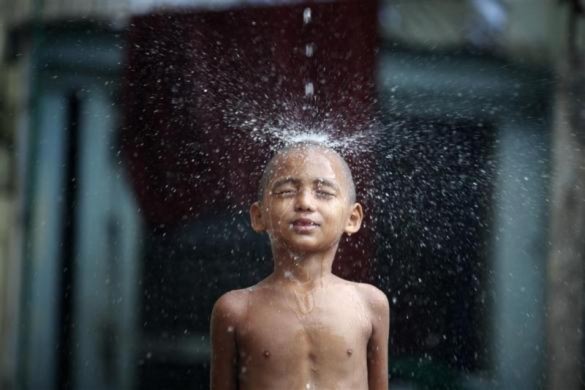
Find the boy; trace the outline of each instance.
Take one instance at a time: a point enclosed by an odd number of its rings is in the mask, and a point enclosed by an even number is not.
[[[211,361],[211,390],[237,389],[244,390],[379,390],[388,388],[387,359],[389,324],[389,305],[385,294],[373,286],[344,280],[332,274],[332,263],[343,232],[349,235],[359,230],[363,216],[362,206],[355,202],[355,190],[350,170],[341,156],[331,149],[319,144],[306,142],[291,146],[277,153],[267,165],[260,183],[259,200],[252,205],[250,211],[252,227],[256,232],[267,232],[270,240],[274,263],[273,273],[253,287],[226,293],[215,303],[211,319],[212,356]]]

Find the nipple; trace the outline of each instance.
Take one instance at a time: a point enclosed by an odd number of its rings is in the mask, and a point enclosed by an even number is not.
[[[353,352],[353,350],[351,349],[347,349],[346,353],[347,353],[348,356],[352,356]]]
[[[270,351],[266,350],[263,352],[263,356],[266,358],[269,358],[271,354],[270,355]]]

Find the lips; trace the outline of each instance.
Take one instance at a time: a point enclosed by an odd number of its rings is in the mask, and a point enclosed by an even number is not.
[[[299,233],[308,233],[320,226],[318,223],[310,219],[305,218],[301,218],[293,221],[291,225],[294,230]]]
[[[292,222],[293,226],[319,226],[319,224],[310,219],[304,218],[299,218],[301,219],[297,219]]]

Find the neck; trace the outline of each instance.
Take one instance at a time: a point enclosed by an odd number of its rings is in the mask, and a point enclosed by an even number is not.
[[[322,286],[324,281],[328,278],[332,276],[332,265],[337,248],[337,244],[323,252],[307,253],[295,253],[286,248],[273,248],[274,262],[274,269],[273,273],[270,277],[274,282],[283,284],[296,289],[310,290],[318,286]]]

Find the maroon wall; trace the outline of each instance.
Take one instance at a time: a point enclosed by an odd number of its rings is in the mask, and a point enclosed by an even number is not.
[[[281,119],[318,127],[325,121],[332,123],[341,134],[349,134],[362,128],[373,119],[373,102],[375,98],[374,70],[377,41],[377,5],[375,1],[357,1],[203,12],[163,12],[135,17],[131,21],[128,37],[128,61],[123,90],[125,109],[122,143],[125,158],[142,211],[150,223],[171,225],[206,215],[213,215],[233,207],[246,209],[254,199],[260,172],[271,151],[266,146],[253,141],[250,135],[252,125],[244,125],[245,119],[258,119],[260,126]],[[374,255],[372,245],[367,245],[368,233],[359,235],[359,245],[341,248],[344,256],[336,262],[337,273],[346,276],[367,273],[366,267],[350,264],[342,259]],[[354,168],[358,189],[366,173],[361,163],[359,168]],[[305,84],[311,80],[315,87],[314,97],[305,97]],[[316,48],[312,57],[305,56],[305,43],[313,42]],[[311,22],[303,23],[303,11],[308,6],[311,10]]]

